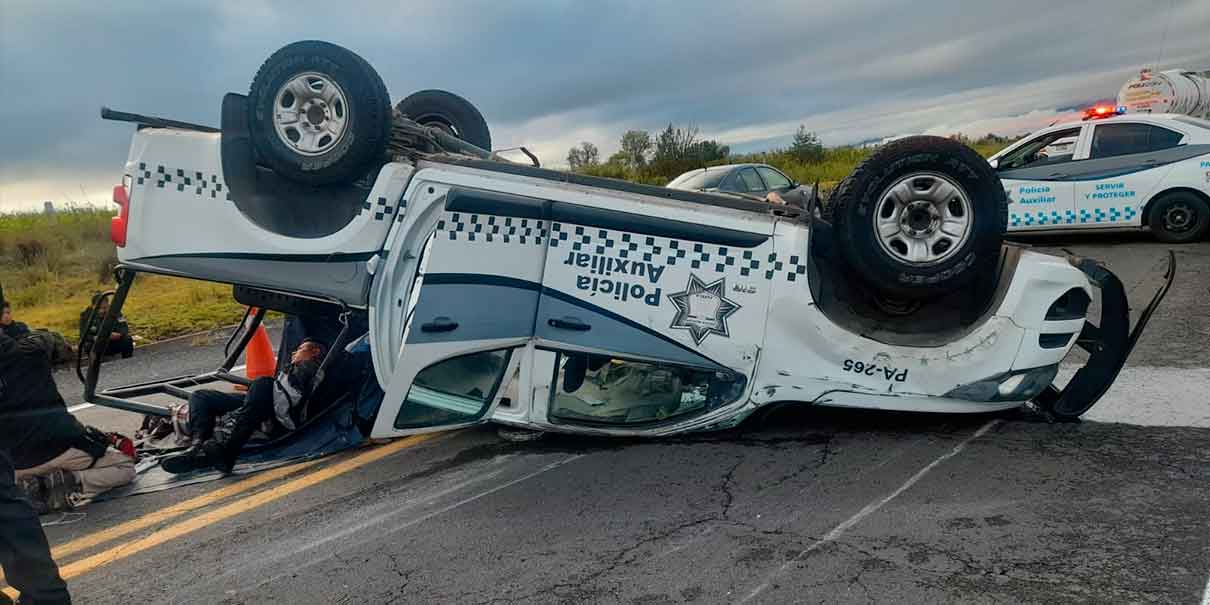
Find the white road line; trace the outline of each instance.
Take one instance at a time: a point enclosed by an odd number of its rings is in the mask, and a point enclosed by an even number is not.
[[[1205,589],[1201,601],[1201,605],[1210,605],[1210,577],[1208,577]]]
[[[771,585],[773,580],[791,566],[822,546],[835,540],[858,523],[910,488],[941,463],[957,455],[971,442],[985,434],[998,423],[1000,419],[994,419],[989,421],[973,434],[961,442],[950,451],[940,456],[918,471],[896,490],[888,495],[867,505],[854,515],[837,526],[765,577],[765,581],[754,589],[737,603],[745,603],[757,597]]]
[[[450,504],[395,526],[387,528],[379,536],[401,531],[508,488],[565,465],[587,455],[579,454],[555,461],[525,475],[474,494]],[[407,511],[411,507],[401,508],[397,507],[339,531],[326,535],[319,539],[259,561],[260,564],[272,563],[313,550],[318,547],[352,535],[383,523],[392,517]],[[337,554],[337,548],[329,548],[324,554],[315,556],[283,573],[271,576],[261,581],[258,585],[265,585],[290,574],[294,574],[332,558]],[[456,491],[474,482],[499,474],[502,470],[496,470],[448,488],[424,500],[429,501]]]

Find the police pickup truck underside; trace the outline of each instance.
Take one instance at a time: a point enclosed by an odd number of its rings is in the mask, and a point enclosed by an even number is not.
[[[1131,330],[1125,289],[1115,275],[1093,260],[1040,254],[1017,246],[1001,246],[1002,214],[991,255],[973,252],[980,192],[1003,190],[984,161],[927,137],[881,150],[841,185],[822,215],[815,208],[778,206],[725,196],[637,185],[505,162],[465,142],[447,143],[469,128],[444,128],[395,115],[394,135],[404,126],[431,143],[425,149],[397,149],[345,183],[300,184],[264,162],[253,117],[257,95],[225,97],[222,128],[208,129],[141,116],[119,116],[140,123],[115,198],[121,209],[113,231],[119,254],[118,286],[99,333],[118,315],[138,273],[155,273],[233,284],[237,299],[259,308],[296,314],[339,316],[346,326],[367,325],[376,411],[364,419],[369,435],[391,437],[489,421],[547,431],[653,436],[733,426],[761,407],[784,402],[920,412],[991,412],[1031,402],[1058,420],[1076,420],[1110,387],[1173,277],[1172,257],[1164,283]],[[213,380],[242,381],[230,373],[251,331],[247,330],[215,373],[97,391],[104,339],[94,346],[85,381],[88,402],[164,415],[168,409],[139,399],[152,392],[187,397],[185,386]],[[881,286],[870,266],[856,266],[861,254],[879,254],[905,268]],[[1064,388],[1053,384],[1060,363],[1077,344],[1090,356]],[[361,333],[347,327],[334,342],[325,370]],[[1100,320],[1086,317],[1099,290]],[[978,258],[980,271],[954,279]]]

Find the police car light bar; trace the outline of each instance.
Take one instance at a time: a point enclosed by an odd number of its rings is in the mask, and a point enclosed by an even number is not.
[[[1108,118],[1113,116],[1126,114],[1126,106],[1118,106],[1098,105],[1087,109],[1084,111],[1084,120]]]

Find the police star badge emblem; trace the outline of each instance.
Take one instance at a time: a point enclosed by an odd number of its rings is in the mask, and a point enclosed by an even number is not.
[[[678,310],[670,328],[688,330],[695,344],[699,345],[711,334],[717,334],[723,337],[729,338],[727,319],[742,307],[726,297],[725,277],[714,282],[707,284],[695,275],[691,274],[685,291],[667,295]]]

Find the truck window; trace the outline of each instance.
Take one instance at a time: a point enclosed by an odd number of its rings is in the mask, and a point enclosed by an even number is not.
[[[1184,135],[1171,130],[1149,124],[1135,123],[1116,123],[1112,124],[1099,124],[1094,128],[1090,158],[1102,158],[1161,150],[1178,145]]]
[[[485,413],[493,399],[508,366],[512,350],[495,350],[464,355],[439,362],[421,371],[416,377],[404,403],[397,416],[394,425],[398,429],[460,423],[476,420]]]
[[[729,403],[739,397],[746,381],[743,376],[683,367],[671,364],[639,362],[583,353],[560,354],[558,362],[559,370],[550,409],[551,419],[569,422],[622,426],[659,422],[704,412]]]

